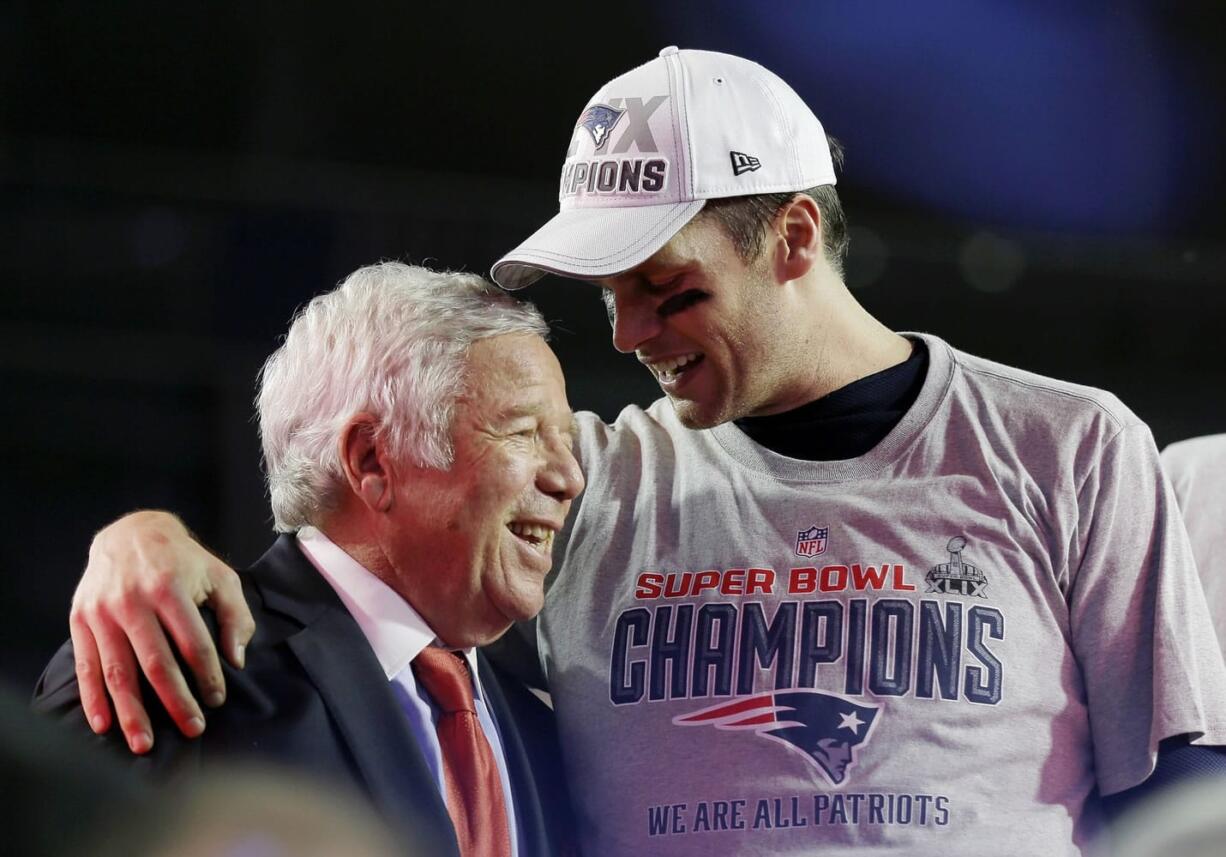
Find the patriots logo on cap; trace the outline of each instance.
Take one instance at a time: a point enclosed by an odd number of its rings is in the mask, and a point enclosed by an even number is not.
[[[840,785],[856,761],[855,748],[867,743],[877,719],[879,707],[854,703],[840,696],[812,689],[798,689],[792,691],[767,693],[720,704],[673,718],[674,725],[697,726],[709,725],[721,730],[751,730],[761,737],[776,741],[801,754],[822,771],[832,785]]]
[[[578,121],[576,127],[583,127],[589,132],[597,149],[601,148],[607,143],[609,134],[613,128],[620,120],[626,111],[602,104],[594,104],[587,108]]]

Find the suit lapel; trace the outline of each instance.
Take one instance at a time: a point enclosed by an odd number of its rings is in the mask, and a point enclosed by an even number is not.
[[[292,536],[283,536],[252,571],[267,608],[284,614],[305,626],[287,642],[321,695],[369,789],[370,796],[385,816],[413,833],[413,838],[433,845],[422,853],[459,855],[450,817],[423,755],[368,641],[329,585],[303,555]]]
[[[515,715],[501,686],[495,670],[482,653],[478,652],[481,663],[482,689],[497,724],[506,760],[516,807],[522,847],[519,857],[550,857],[551,853],[541,796],[532,773],[531,761],[516,722]]]

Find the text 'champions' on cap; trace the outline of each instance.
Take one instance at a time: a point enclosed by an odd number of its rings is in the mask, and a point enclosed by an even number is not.
[[[523,288],[549,272],[573,278],[590,279],[616,275],[636,266],[656,252],[698,213],[707,199],[802,190],[836,182],[825,131],[812,111],[786,83],[759,64],[727,54],[667,47],[655,59],[607,83],[589,101],[574,126],[560,180],[558,214],[493,266],[491,277],[505,289]]]

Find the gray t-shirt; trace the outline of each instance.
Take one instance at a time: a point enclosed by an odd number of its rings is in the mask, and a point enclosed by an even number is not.
[[[698,432],[681,427],[667,401],[623,411],[613,426],[580,414],[580,451],[589,484],[555,553],[556,577],[538,625],[538,645],[558,717],[587,855],[838,854],[1076,854],[1098,826],[1091,792],[1114,793],[1141,782],[1151,772],[1159,739],[1188,732],[1203,743],[1226,743],[1226,676],[1180,521],[1148,429],[1113,396],[977,359],[925,335],[931,363],[920,397],[892,432],[865,456],[844,461],[808,462],[785,458],[754,444],[732,424]]]
[[[1219,641],[1226,652],[1226,433],[1178,441],[1162,451],[1161,460],[1174,489],[1190,538],[1193,551]]]

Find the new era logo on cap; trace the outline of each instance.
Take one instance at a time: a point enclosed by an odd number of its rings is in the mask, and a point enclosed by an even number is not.
[[[736,151],[729,151],[734,175],[739,176],[747,172],[758,170],[761,166],[760,160],[754,157],[744,153]]]

